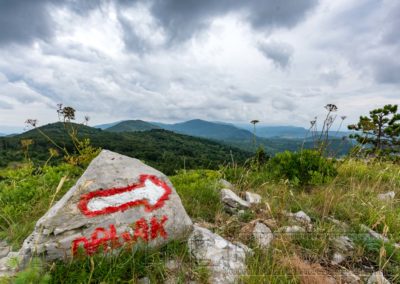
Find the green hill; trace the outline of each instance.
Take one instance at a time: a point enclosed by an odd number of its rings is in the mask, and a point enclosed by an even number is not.
[[[128,132],[145,131],[155,129],[160,129],[160,127],[144,121],[140,120],[126,120],[128,121],[123,121],[119,123],[108,128],[107,127],[107,131],[114,132]]]
[[[160,129],[153,129],[149,131],[137,132],[124,132],[118,133],[105,131],[87,126],[76,124],[70,124],[77,129],[79,138],[90,138],[92,145],[140,159],[162,171],[167,174],[171,174],[180,169],[203,168],[216,169],[220,165],[231,161],[232,155],[237,162],[244,162],[251,154],[238,148],[221,144],[217,142],[175,133]],[[29,148],[29,155],[32,160],[38,162],[42,162],[48,159],[49,155],[49,148],[54,146],[36,129],[11,137],[0,137],[0,166],[4,166],[11,162],[16,162],[24,160],[24,154],[21,144],[21,139],[32,139],[33,143]],[[67,148],[69,152],[74,152],[74,147],[62,123],[55,123],[40,127],[40,130],[60,145]],[[60,156],[57,160],[61,160]]]

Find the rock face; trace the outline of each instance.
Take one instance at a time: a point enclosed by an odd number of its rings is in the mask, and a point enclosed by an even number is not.
[[[180,199],[171,183],[165,175],[135,159],[112,152],[103,150],[91,163],[83,175],[77,182],[37,223],[33,232],[24,242],[20,254],[25,261],[34,254],[42,255],[46,260],[67,259],[80,252],[90,255],[102,248],[106,253],[125,246],[147,245],[151,247],[156,247],[175,239],[179,239],[188,236],[192,228],[192,223],[181,203]]]
[[[254,227],[253,232],[253,236],[255,240],[255,241],[260,247],[265,248],[269,248],[270,245],[273,239],[273,234],[271,230],[264,224],[260,222],[257,222]]]
[[[240,209],[246,209],[250,207],[250,204],[246,201],[242,199],[229,189],[222,189],[221,192],[221,200],[224,204],[226,210],[233,213],[234,212]]]
[[[198,226],[194,226],[194,229],[188,241],[189,249],[191,253],[199,262],[207,264],[211,274],[210,278],[210,283],[220,284],[231,283],[237,283],[239,275],[246,273],[246,266],[245,262],[246,256],[246,251],[250,250],[243,245],[236,245],[213,233],[207,229]]]
[[[246,192],[245,195],[245,200],[252,205],[261,203],[262,198],[261,197],[259,194],[254,193],[250,192]]]

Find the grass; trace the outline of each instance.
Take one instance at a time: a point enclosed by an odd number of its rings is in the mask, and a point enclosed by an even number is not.
[[[360,231],[360,225],[364,224],[380,233],[384,233],[393,241],[400,242],[400,166],[388,163],[347,160],[336,164],[338,174],[329,183],[304,187],[296,187],[285,180],[277,180],[264,168],[259,169],[243,168],[226,168],[219,171],[201,170],[182,171],[170,177],[189,215],[194,221],[204,225],[229,240],[243,242],[254,250],[253,256],[247,259],[248,275],[241,276],[244,283],[306,283],[314,280],[308,271],[312,270],[322,275],[318,281],[325,281],[324,273],[331,275],[339,273],[338,267],[330,265],[330,257],[332,253],[332,237],[340,235],[347,235],[355,242],[355,250],[352,256],[343,263],[343,268],[355,271],[364,270],[367,274],[380,269],[392,283],[400,283],[400,252],[391,245],[372,239]],[[58,262],[45,265],[40,272],[34,267],[23,276],[17,276],[26,279],[36,273],[49,283],[134,283],[142,277],[149,277],[153,284],[173,278],[176,283],[195,280],[201,283],[207,283],[208,269],[196,264],[189,254],[186,244],[181,242],[173,242],[160,250],[140,252],[124,251],[119,254],[106,257],[100,255],[75,260],[65,264]],[[0,237],[6,237],[17,249],[33,228],[36,221],[49,207],[58,185],[64,175],[69,177],[54,199],[59,199],[82,172],[82,169],[64,165],[48,167],[38,171],[30,165],[21,168],[0,170]],[[294,212],[304,210],[313,220],[313,234],[304,234],[291,237],[284,234],[277,234],[270,250],[260,250],[254,243],[251,233],[251,221],[258,219],[271,221],[271,228],[274,232],[281,226],[294,224],[283,212]],[[262,194],[263,202],[240,216],[225,214],[219,198],[219,186],[218,181],[222,176],[235,184],[237,194],[242,195],[246,190]],[[396,199],[388,202],[378,200],[377,195],[388,191],[396,191]],[[333,217],[348,224],[348,229],[341,228],[330,221],[327,217]],[[172,272],[165,264],[173,258],[179,263],[179,268]]]

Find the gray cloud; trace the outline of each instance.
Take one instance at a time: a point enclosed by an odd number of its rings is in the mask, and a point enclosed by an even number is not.
[[[44,0],[25,1],[21,0],[7,0],[1,1],[0,16],[0,45],[3,45],[11,43],[30,44],[35,38],[47,39],[51,37],[53,33],[51,16],[49,15],[48,2],[50,1]]]
[[[244,13],[247,19],[255,29],[265,29],[273,27],[292,27],[305,17],[307,12],[318,4],[318,0],[298,0],[294,1],[264,0],[245,1],[239,0],[222,0],[218,1],[210,0],[199,1],[195,0],[154,0],[152,7],[153,15],[159,20],[161,24],[168,32],[173,40],[182,40],[187,39],[200,30],[206,27],[213,18],[237,12]]]
[[[263,53],[265,57],[271,60],[272,60],[275,65],[276,66],[285,69],[289,66],[290,62],[290,60],[294,51],[293,47],[290,45],[285,43],[279,42],[265,42],[259,44],[259,50]]]

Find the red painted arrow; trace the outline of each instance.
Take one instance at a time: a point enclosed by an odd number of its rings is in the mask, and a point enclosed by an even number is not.
[[[166,199],[167,200],[171,192],[170,187],[163,181],[152,175],[141,175],[139,178],[139,182],[125,187],[106,189],[102,189],[84,194],[81,197],[78,207],[83,214],[89,217],[93,217],[105,214],[109,214],[120,211],[124,211],[132,207],[143,205],[146,211],[150,212],[163,206]]]

